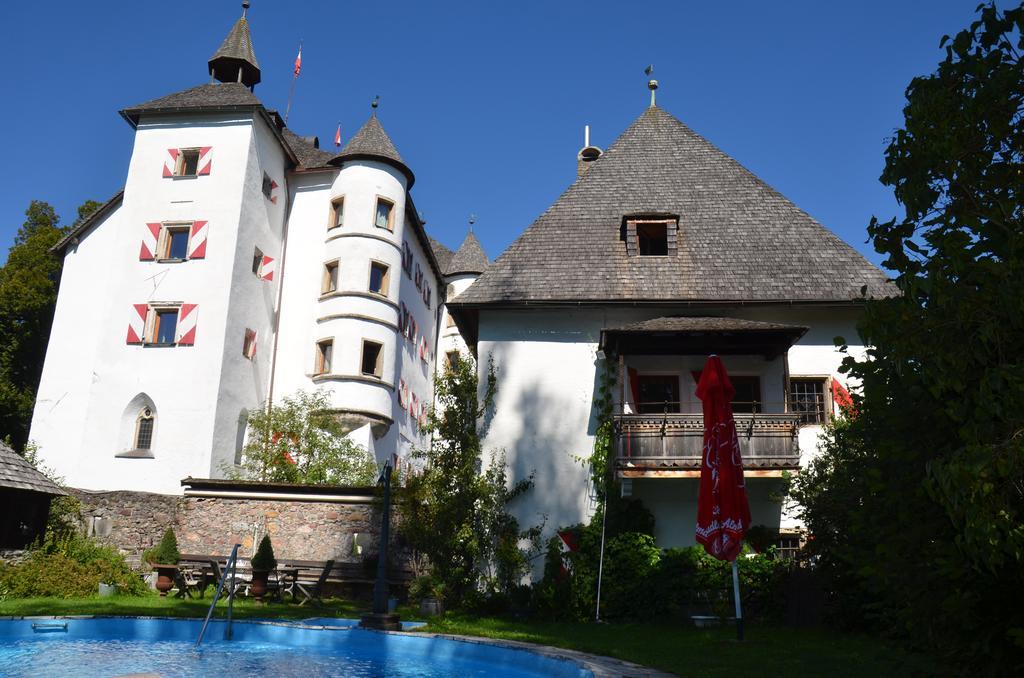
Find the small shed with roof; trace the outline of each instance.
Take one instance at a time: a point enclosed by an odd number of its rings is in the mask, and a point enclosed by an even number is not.
[[[55,497],[68,494],[63,489],[5,444],[0,443],[0,549],[23,549],[44,534],[51,502]]]

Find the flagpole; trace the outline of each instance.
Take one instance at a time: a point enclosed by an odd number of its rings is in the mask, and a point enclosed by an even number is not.
[[[742,641],[744,637],[742,613],[739,584],[738,570],[736,558],[733,558],[732,565],[733,589],[735,605],[735,612],[737,636],[737,641]]]
[[[284,122],[287,127],[287,124],[293,97],[299,73],[302,47],[302,41],[300,41],[297,60],[293,72],[293,81],[291,84],[284,118]]]

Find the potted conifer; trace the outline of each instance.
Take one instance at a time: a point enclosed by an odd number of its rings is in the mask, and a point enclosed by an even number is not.
[[[172,528],[168,528],[157,546],[144,554],[145,558],[157,573],[156,587],[162,597],[166,597],[167,593],[174,585],[174,580],[180,559],[180,555],[175,534]]]
[[[251,560],[252,578],[250,591],[258,602],[262,602],[262,598],[266,593],[269,573],[276,568],[277,563],[269,535],[265,535],[260,542],[258,547]]]

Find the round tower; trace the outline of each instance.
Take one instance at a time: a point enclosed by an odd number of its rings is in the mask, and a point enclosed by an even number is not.
[[[314,320],[316,351],[313,382],[330,392],[336,413],[346,428],[356,429],[369,423],[376,440],[386,436],[398,418],[396,406],[406,364],[413,362],[403,334],[413,303],[406,251],[416,236],[406,218],[407,195],[415,178],[381,125],[375,112],[332,162],[340,167],[330,189],[330,219],[322,250],[323,277]],[[416,307],[414,313],[427,322],[431,315]]]

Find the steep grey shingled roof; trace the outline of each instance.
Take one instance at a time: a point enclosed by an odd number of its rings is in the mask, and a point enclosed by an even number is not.
[[[30,490],[53,495],[66,495],[67,493],[42,473],[35,469],[31,464],[5,444],[0,443],[0,487]]]
[[[440,268],[442,272],[446,272],[449,264],[454,254],[451,250],[435,239],[435,238],[428,236],[429,243]]]
[[[260,82],[260,69],[254,53],[248,22],[244,14],[234,25],[221,45],[211,57],[208,62],[208,66],[217,78],[223,82],[232,82],[236,80],[239,66],[243,69],[242,80],[246,85],[251,86]]]
[[[738,163],[665,111],[651,106],[487,270],[454,304],[455,308],[529,303],[733,301],[847,301],[859,298],[862,285],[874,297],[894,293],[883,272],[869,263],[856,251]],[[620,235],[624,214],[670,213],[679,216],[678,253],[670,256],[628,256]]]
[[[480,243],[472,231],[470,231],[459,248],[452,257],[449,264],[445,268],[445,275],[453,275],[463,273],[482,273],[486,270],[490,263]]]
[[[335,169],[328,164],[335,155],[319,148],[316,137],[303,137],[296,134],[287,128],[283,130],[284,138],[295,154],[299,161],[298,171],[325,167]]]
[[[121,115],[136,125],[140,114],[148,112],[176,112],[197,109],[251,109],[262,106],[260,100],[242,83],[208,83],[135,105],[122,110]]]
[[[349,141],[335,159],[336,164],[348,159],[358,159],[362,158],[382,160],[396,167],[406,175],[408,182],[408,188],[412,186],[414,179],[413,173],[403,161],[391,139],[384,130],[377,117],[375,112]]]

